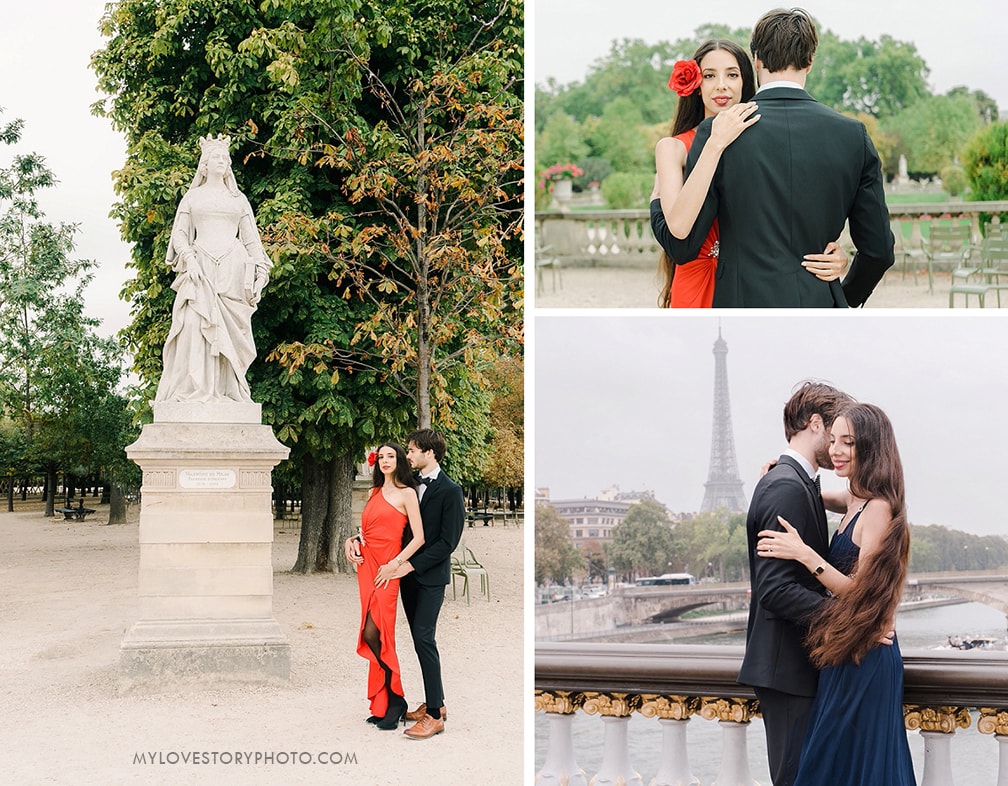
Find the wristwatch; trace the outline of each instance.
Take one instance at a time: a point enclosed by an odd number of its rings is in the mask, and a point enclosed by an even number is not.
[[[825,562],[821,563],[812,571],[815,576],[819,576],[823,574],[825,570]]]

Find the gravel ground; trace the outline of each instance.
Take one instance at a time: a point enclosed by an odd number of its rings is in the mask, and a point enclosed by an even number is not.
[[[274,547],[274,615],[291,641],[292,672],[289,684],[281,687],[238,686],[209,690],[121,696],[118,687],[119,646],[124,632],[137,619],[138,545],[137,510],[128,524],[108,527],[106,505],[84,523],[43,518],[40,502],[30,502],[12,513],[0,513],[0,579],[4,588],[0,601],[0,694],[4,711],[0,716],[0,782],[12,784],[243,784],[441,784],[521,784],[523,763],[523,527],[477,527],[465,529],[466,541],[490,572],[491,601],[474,589],[470,603],[448,591],[438,630],[449,713],[447,732],[424,741],[412,741],[400,731],[382,732],[367,724],[366,662],[355,653],[360,611],[355,578],[344,575],[295,576],[288,572],[296,557],[298,532],[277,532]],[[400,608],[396,641],[410,708],[422,701],[422,679]],[[237,761],[236,753],[251,755],[251,763]],[[317,762],[322,753],[333,763]]]

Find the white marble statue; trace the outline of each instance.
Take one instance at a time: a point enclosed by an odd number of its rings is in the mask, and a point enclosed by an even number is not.
[[[200,138],[201,155],[194,180],[179,204],[170,237],[166,261],[178,275],[171,287],[176,291],[170,330],[163,349],[163,371],[154,401],[161,402],[187,402],[252,401],[245,373],[256,356],[250,321],[273,266],[263,249],[250,204],[237,187],[228,150],[230,137]]]

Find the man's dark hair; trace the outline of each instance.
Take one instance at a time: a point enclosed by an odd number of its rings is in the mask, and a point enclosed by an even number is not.
[[[812,416],[816,414],[820,415],[826,428],[829,429],[842,409],[854,403],[853,397],[828,384],[809,380],[802,383],[794,393],[784,407],[783,420],[786,440],[790,441],[793,436],[806,428]]]
[[[443,436],[438,432],[430,428],[415,430],[407,436],[407,444],[411,442],[422,452],[430,450],[434,452],[435,458],[440,464],[446,450],[446,444]]]
[[[750,51],[754,58],[761,60],[765,68],[772,73],[781,72],[790,67],[800,71],[811,66],[818,44],[818,36],[814,22],[808,12],[800,8],[772,10],[763,15],[753,28],[750,43]]]

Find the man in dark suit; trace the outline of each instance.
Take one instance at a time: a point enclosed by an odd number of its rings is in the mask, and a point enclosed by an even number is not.
[[[404,732],[413,739],[425,739],[444,731],[446,714],[439,652],[435,639],[437,619],[444,600],[445,587],[451,579],[451,555],[460,541],[465,519],[464,498],[461,487],[446,475],[439,464],[446,450],[445,441],[439,433],[430,429],[421,429],[409,435],[407,457],[412,468],[419,472],[419,501],[424,533],[424,545],[396,570],[395,576],[400,579],[400,594],[420,665],[425,689],[425,703],[407,714],[407,718],[416,722]]]
[[[753,100],[758,104],[759,119],[723,151],[706,198],[689,235],[685,239],[670,238],[672,257],[679,263],[695,259],[713,221],[718,218],[720,236],[713,307],[853,307],[862,306],[894,260],[893,241],[878,155],[863,124],[819,104],[803,89],[819,41],[815,25],[802,9],[776,10],[766,13],[753,28],[750,44],[760,86]],[[823,281],[802,267],[803,255],[820,250],[840,236],[847,221],[856,253],[843,283]],[[711,118],[701,122],[687,158],[686,175],[692,171],[711,133]]]
[[[811,573],[798,561],[757,556],[757,534],[762,530],[783,531],[778,515],[795,527],[803,541],[825,558],[829,547],[825,510],[817,483],[819,467],[831,469],[829,432],[835,418],[845,405],[853,402],[852,398],[827,384],[806,381],[793,395],[784,408],[784,423],[788,449],[758,482],[747,515],[747,526],[751,595],[745,654],[737,682],[754,687],[764,721],[771,778],[774,786],[790,786],[795,776],[810,710],[818,684],[818,672],[808,659],[803,640],[810,617],[820,608],[826,591],[816,579],[819,567]]]

